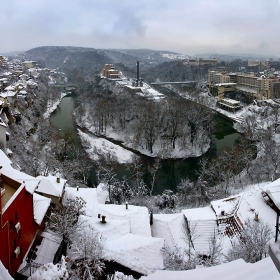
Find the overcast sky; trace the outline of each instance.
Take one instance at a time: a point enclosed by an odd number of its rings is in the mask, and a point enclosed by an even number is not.
[[[205,53],[250,53],[280,56],[280,0],[135,0],[17,0],[1,0],[0,9],[1,13],[0,20],[0,52],[23,51],[40,46],[77,46],[99,48],[144,48],[173,51],[190,55]]]

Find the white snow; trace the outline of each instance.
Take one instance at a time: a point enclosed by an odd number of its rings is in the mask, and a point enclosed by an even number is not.
[[[63,190],[64,184],[65,186],[66,180],[61,178],[60,179],[60,183],[57,183],[57,177],[53,176],[47,176],[49,177],[42,176],[38,176],[35,178],[40,180],[40,181],[36,190],[36,192],[41,193],[52,195],[57,197],[61,197]]]
[[[269,253],[272,258],[272,259],[276,264],[278,268],[280,274],[280,240],[279,240],[276,242],[275,243],[275,239],[271,239],[269,243]],[[271,255],[273,254],[274,256]]]
[[[209,250],[209,240],[214,236],[218,236],[216,217],[215,213],[210,206],[206,207],[200,208],[182,210],[187,220],[188,224],[188,228],[190,229],[192,237],[194,249],[195,249],[197,253],[203,254],[207,254]]]
[[[189,209],[186,209],[182,210],[182,212],[188,220],[194,220],[192,221],[201,220],[216,220],[216,216],[211,206],[207,206],[205,207]]]
[[[212,279],[219,280],[262,280],[266,279],[273,280],[280,279],[280,276],[270,257],[269,257],[253,264],[247,263],[242,259],[237,260],[227,263],[220,265],[207,268],[183,271],[175,271],[159,270],[152,274],[145,277],[139,278],[142,280],[169,280],[173,279],[180,280],[187,280],[185,279],[198,280]]]
[[[86,235],[88,232],[92,233],[92,231],[98,235],[103,241],[108,242],[109,242],[130,233],[130,225],[129,220],[122,220],[110,219],[106,218],[106,223],[101,223],[101,218],[95,217],[89,217],[81,215],[79,218],[79,222],[83,225],[81,231],[83,231]]]
[[[35,178],[20,171],[15,169],[11,166],[12,162],[11,161],[5,154],[1,149],[0,151],[0,166],[2,166],[1,170],[0,168],[0,173],[1,173],[8,177],[18,181],[21,182],[25,181],[26,180],[33,179]]]
[[[24,183],[25,183],[26,190],[31,194],[33,194],[40,181],[40,180],[33,178],[35,179],[25,179]]]
[[[78,130],[80,137],[85,148],[90,158],[94,160],[98,160],[100,155],[107,155],[109,154],[114,158],[120,163],[129,163],[133,161],[133,159],[134,153],[119,146],[103,138],[99,138],[94,136],[89,136],[88,134],[84,133],[80,130]]]
[[[45,112],[43,116],[45,119],[49,118],[51,113],[55,110],[61,101],[62,98],[68,94],[65,93],[61,93],[60,98],[56,100],[56,101],[51,104],[49,102],[48,107],[48,108],[46,112]]]
[[[259,184],[248,186],[242,195],[242,199],[238,209],[237,212],[238,217],[240,218],[243,223],[248,219],[254,219],[255,215],[255,213],[259,213],[258,214],[259,219],[267,223],[271,226],[272,231],[274,232],[275,225],[276,221],[276,213],[270,206],[266,204],[264,199],[261,193],[266,184],[265,183],[263,184]]]
[[[186,240],[187,240],[186,232],[187,226],[184,217],[183,213],[179,213],[177,214],[154,214],[153,217],[153,224],[151,227],[152,232],[152,236],[155,237],[164,238],[165,243],[169,248],[173,248],[175,246],[179,248],[186,249],[187,249],[187,244]]]
[[[45,264],[42,266],[34,273],[27,279],[30,280],[51,280],[68,279],[68,273],[67,271],[65,259],[63,258],[61,264],[57,264],[55,265],[52,263]]]
[[[106,243],[106,250],[105,257],[121,264],[133,270],[146,275],[151,273],[159,269],[163,269],[163,254],[162,250],[164,245],[164,239],[160,238],[155,238],[146,236],[142,236],[134,234],[127,234],[122,237]]]
[[[3,280],[13,280],[13,279],[6,268],[4,266],[1,261],[0,259],[0,279]]]
[[[34,260],[36,263],[45,264],[52,262],[54,258],[54,256],[57,251],[61,241],[56,236],[55,238],[49,233],[44,231],[41,235],[42,238],[43,236],[43,239],[40,245],[36,247],[37,249],[36,255],[37,255],[36,259]]]
[[[42,222],[50,205],[51,201],[51,199],[44,197],[35,193],[33,195],[33,203],[34,219],[38,225],[41,225]]]
[[[273,201],[275,205],[276,205],[279,210],[280,208],[280,179],[278,179],[270,183],[263,187],[263,189],[269,196]]]
[[[215,212],[218,218],[222,218],[226,216],[231,216],[235,213],[238,208],[241,197],[240,195],[236,195],[238,196],[234,196],[219,200],[213,201],[212,200],[211,205]],[[222,211],[224,211],[224,214],[222,214]]]
[[[81,198],[86,202],[85,209],[84,209],[87,216],[92,216],[94,204],[98,204],[97,193],[97,189],[95,188],[78,188],[66,187],[65,190],[66,192],[64,197],[67,198],[69,197],[72,198],[80,197]]]
[[[143,236],[151,236],[151,230],[150,226],[148,209],[146,207],[142,207],[138,206],[129,205],[127,210],[125,205],[99,204],[94,206],[93,216],[95,217],[99,214],[106,216],[106,219],[129,220],[130,222],[130,233],[137,234]]]

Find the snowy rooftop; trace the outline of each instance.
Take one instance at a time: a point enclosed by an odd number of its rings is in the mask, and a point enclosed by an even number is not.
[[[190,230],[193,237],[193,242],[194,248],[198,253],[203,254],[207,254],[209,250],[209,242],[212,237],[218,235],[217,228],[216,216],[212,208],[210,206],[206,207],[193,209],[182,210],[188,222],[188,226]]]
[[[258,184],[256,185],[252,185],[247,187],[243,194],[243,198],[239,206],[237,213],[238,217],[240,218],[242,222],[244,222],[248,219],[254,219],[255,213],[258,213],[258,218],[266,222],[271,225],[271,228],[274,229],[275,225],[276,217],[276,213],[270,206],[266,204],[264,199],[261,193],[263,189],[267,184],[263,184],[259,185]]]
[[[8,91],[15,91],[15,87],[10,85],[10,86],[7,87],[3,90]]]
[[[25,187],[27,191],[31,194],[33,194],[37,186],[40,181],[40,180],[33,178],[35,179],[26,179],[24,180],[25,184]]]
[[[0,96],[4,98],[9,97],[14,97],[17,93],[13,91],[8,91],[0,93]]]
[[[187,226],[185,221],[184,216],[181,212],[177,214],[157,214],[153,215],[153,225],[151,226],[152,234],[153,237],[157,237],[164,238],[165,242],[165,243],[168,247],[172,248],[175,246],[179,247],[177,248],[187,249],[186,236],[186,230]]]
[[[236,105],[240,104],[240,101],[235,100],[228,98],[223,98],[223,100],[231,104],[232,105]]]
[[[151,273],[159,269],[163,269],[163,254],[162,250],[164,245],[164,240],[161,238],[155,238],[146,236],[142,236],[133,234],[127,234],[119,238],[109,242],[106,245],[106,258],[113,260],[135,271],[146,275]]]
[[[211,205],[215,212],[217,216],[217,218],[223,218],[228,216],[232,216],[236,211],[238,208],[241,198],[240,194],[236,196],[234,196],[227,198],[223,199],[214,201],[211,202]],[[224,215],[223,213],[224,210]]]
[[[101,204],[105,204],[105,203],[108,199],[108,191],[104,189],[103,190],[104,184],[102,183],[97,186],[97,188],[85,188],[75,187],[77,188],[70,187],[66,187],[65,190],[66,192],[65,197],[70,197],[74,198],[79,197],[83,199],[86,203],[86,207],[85,211],[87,216],[93,216],[93,213],[94,205]]]
[[[42,222],[50,205],[51,201],[51,199],[44,197],[35,193],[33,195],[33,204],[34,218],[35,222],[39,225],[41,225]]]
[[[40,182],[36,190],[38,193],[42,193],[55,196],[57,197],[61,197],[63,190],[63,188],[66,182],[66,180],[61,178],[59,184],[57,181],[57,177],[53,176],[43,177],[45,176],[37,176],[36,178],[40,180]]]
[[[92,229],[94,233],[95,233],[99,235],[104,241],[111,241],[121,237],[122,236],[127,234],[130,233],[130,225],[129,220],[125,220],[107,219],[106,217],[106,223],[101,223],[101,218],[95,217],[89,217],[81,215],[79,219],[85,232],[91,232]]]
[[[216,220],[216,216],[211,206],[206,206],[208,207],[196,208],[192,209],[188,209],[182,210],[182,212],[189,221],[192,220],[192,221],[201,220]]]
[[[2,120],[0,117],[0,124],[1,126],[6,127],[6,125]],[[3,103],[0,99],[0,105]]]
[[[217,86],[236,86],[236,83],[232,83],[230,82],[228,83],[222,83],[214,84]]]
[[[249,263],[246,263],[243,259],[239,259],[231,262],[208,268],[197,269],[193,270],[181,271],[175,271],[159,270],[152,274],[146,277],[141,277],[140,280],[159,280],[157,279],[166,280],[170,279],[183,280],[189,279],[194,280],[203,280],[207,279],[224,280],[238,280],[242,279],[251,280],[260,280],[267,279],[274,280],[279,279],[279,273],[273,263],[270,257],[269,257],[253,264]]]
[[[26,181],[32,179],[34,180],[35,178],[20,171],[15,169],[11,166],[12,162],[11,161],[5,154],[1,149],[0,151],[1,164],[2,168],[0,169],[0,173],[1,173],[8,177],[18,181],[21,182]],[[32,189],[29,189],[28,185],[27,183],[26,189],[32,193]]]
[[[151,231],[149,217],[148,209],[146,207],[142,207],[138,206],[129,205],[127,210],[125,205],[99,204],[94,207],[93,217],[95,217],[99,214],[106,216],[106,219],[129,220],[130,222],[130,232],[134,234],[145,236],[151,236]]]
[[[269,196],[272,200],[277,208],[280,209],[280,179],[279,179],[266,185],[262,188]]]
[[[65,187],[66,195],[65,197],[71,197],[75,198],[79,197],[83,199],[86,203],[85,209],[87,217],[88,216],[92,216],[92,215],[94,204],[98,204],[97,191],[97,189],[95,188],[79,188]]]
[[[37,257],[35,260],[36,263],[45,264],[53,261],[54,257],[54,255],[56,252],[60,244],[61,240],[57,240],[59,239],[53,237],[50,233],[46,232],[44,232],[41,235],[42,238],[43,237],[42,243],[36,248],[38,249],[36,253]]]

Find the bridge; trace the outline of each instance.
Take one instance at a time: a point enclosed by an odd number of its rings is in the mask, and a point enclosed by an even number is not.
[[[50,86],[52,86],[62,88],[64,88],[64,90],[73,90],[77,89],[77,88],[76,84],[66,83],[68,84],[54,84]]]
[[[197,81],[184,81],[182,82],[154,82],[150,84],[153,85],[157,85],[172,84],[184,84],[197,83]]]

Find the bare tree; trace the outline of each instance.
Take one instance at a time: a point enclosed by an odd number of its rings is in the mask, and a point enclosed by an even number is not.
[[[79,231],[79,233],[72,241],[68,251],[68,256],[71,260],[71,265],[69,269],[72,273],[70,279],[78,279],[89,280],[98,279],[102,276],[105,265],[102,260],[103,254],[103,247],[102,243],[100,239],[93,229],[89,226],[84,226],[82,231]]]
[[[155,161],[147,167],[151,176],[151,180],[150,187],[148,187],[149,189],[149,195],[152,196],[155,186],[156,179],[156,175],[157,171],[160,167],[160,161],[159,159],[155,159]]]
[[[48,229],[52,231],[57,237],[62,239],[63,249],[63,254],[66,255],[66,251],[70,240],[72,240],[78,229],[81,225],[79,221],[79,215],[84,213],[84,207],[86,203],[82,198],[66,198],[63,202],[63,204],[60,210],[53,212],[50,218],[48,225]]]
[[[114,158],[111,158],[109,154],[106,155],[97,162],[97,175],[99,183],[104,183],[108,192],[109,197],[109,201],[112,202],[112,189],[113,189],[116,182],[117,182],[116,177],[117,176],[116,169],[116,162]]]
[[[208,254],[209,256],[204,263],[206,267],[207,266],[213,266],[217,265],[221,263],[222,249],[223,249],[222,246],[221,240],[218,235],[214,233],[213,238],[212,236],[209,240],[209,249]]]
[[[247,220],[245,224],[245,227],[239,239],[237,239],[233,242],[231,247],[225,256],[227,261],[231,261],[236,259],[243,258],[247,262],[253,263],[259,261],[264,258],[268,256],[268,241],[272,238],[272,233],[270,225],[261,221]]]

